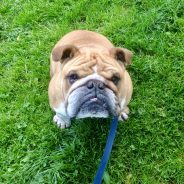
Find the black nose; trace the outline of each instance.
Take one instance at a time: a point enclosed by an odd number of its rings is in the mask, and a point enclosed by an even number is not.
[[[101,90],[103,90],[105,87],[103,82],[95,80],[91,80],[87,82],[87,87],[88,89],[97,88]]]
[[[99,89],[103,90],[104,88],[104,83],[100,81],[99,80],[98,87]]]
[[[87,84],[87,88],[90,89],[92,89],[94,86],[93,81],[89,81]]]

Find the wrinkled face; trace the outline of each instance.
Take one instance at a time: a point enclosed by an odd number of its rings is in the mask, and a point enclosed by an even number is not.
[[[85,55],[80,55],[63,65],[63,72],[66,73],[64,80],[65,86],[67,92],[66,101],[66,106],[67,114],[71,117],[81,118],[88,117],[107,117],[112,115],[116,115],[118,107],[118,91],[121,80],[123,80],[124,67],[119,63],[113,59],[109,57],[101,55],[85,57]],[[108,62],[105,61],[108,60]]]
[[[124,65],[121,61],[114,57],[108,54],[104,53],[79,53],[81,54],[72,55],[72,59],[65,56],[67,59],[61,63],[62,82],[62,86],[61,86],[64,98],[64,102],[67,113],[69,117],[81,118],[90,117],[105,117],[118,115],[120,107],[119,99],[121,94],[120,92],[122,89],[121,83],[123,82],[125,69]]]

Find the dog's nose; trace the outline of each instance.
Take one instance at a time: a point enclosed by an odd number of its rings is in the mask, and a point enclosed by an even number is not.
[[[104,88],[104,83],[100,81],[99,80],[98,87],[99,89],[103,90]]]
[[[89,82],[88,80],[87,87],[89,89],[93,89],[94,88],[98,89],[103,90],[104,88],[105,87],[103,82],[95,80],[90,80]]]
[[[93,81],[89,81],[87,84],[87,88],[90,89],[92,89],[94,86]]]

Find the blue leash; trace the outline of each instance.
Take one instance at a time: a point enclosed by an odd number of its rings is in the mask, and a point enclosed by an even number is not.
[[[103,174],[107,165],[111,151],[115,136],[118,123],[118,117],[114,117],[112,120],[112,121],[109,134],[108,137],[104,151],[100,164],[95,177],[93,184],[101,184],[102,180]]]

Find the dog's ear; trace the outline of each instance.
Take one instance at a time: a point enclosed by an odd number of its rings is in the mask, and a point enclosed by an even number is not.
[[[123,64],[127,65],[131,64],[131,60],[133,53],[127,49],[125,48],[121,48],[115,47],[110,50],[110,55],[117,60],[123,62]]]
[[[65,46],[61,46],[55,47],[52,51],[52,60],[57,62],[58,61],[62,62],[68,60],[72,59],[74,57],[79,54],[79,52],[78,48],[72,45],[63,45]]]

